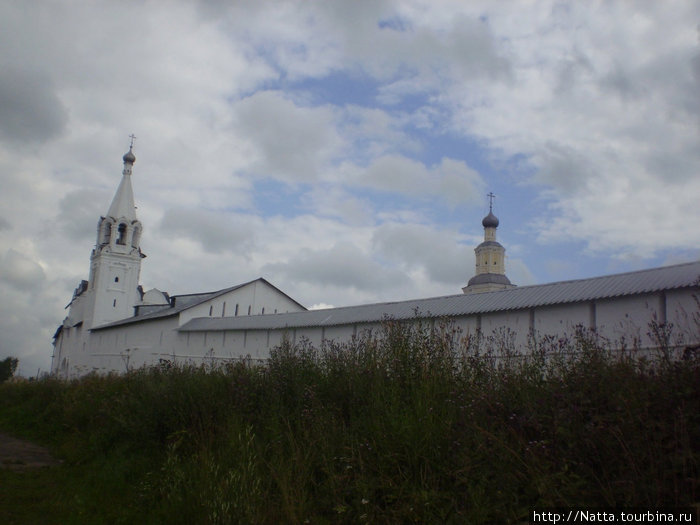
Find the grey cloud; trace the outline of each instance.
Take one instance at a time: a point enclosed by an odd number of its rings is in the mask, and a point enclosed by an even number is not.
[[[67,111],[53,90],[50,80],[46,75],[26,70],[5,66],[6,68],[0,76],[0,136],[6,141],[16,145],[20,145],[28,143],[39,144],[47,141],[61,134],[68,121]]]
[[[610,71],[603,75],[600,82],[601,86],[605,92],[609,92],[617,94],[621,99],[636,99],[643,94],[644,88],[644,84],[638,82],[631,73],[622,65],[618,63]]]
[[[8,220],[3,217],[0,217],[0,231],[6,230],[10,230],[12,229],[12,225]]]
[[[590,61],[586,55],[579,50],[575,49],[572,56],[562,60],[558,65],[556,73],[557,81],[554,87],[554,91],[559,94],[563,94],[569,92],[580,84],[582,77],[590,75],[594,73],[594,69]]]
[[[30,258],[10,248],[5,254],[0,261],[0,280],[19,290],[26,291],[36,290],[40,288],[46,277],[44,272],[40,265]]]
[[[592,159],[570,146],[554,142],[548,142],[545,146],[534,154],[533,159],[539,169],[535,177],[540,182],[555,188],[565,194],[572,194],[585,186],[588,180],[595,176],[595,171],[592,165]]]
[[[465,282],[473,274],[474,262],[473,249],[458,243],[456,237],[446,232],[437,231],[428,226],[413,224],[385,224],[376,229],[373,239],[374,248],[384,256],[403,266],[412,267],[422,267],[431,279],[437,282],[457,285]]]
[[[365,254],[358,248],[351,244],[337,244],[330,249],[307,251],[297,254],[285,263],[275,263],[267,265],[262,269],[266,272],[284,274],[288,279],[329,286],[350,287],[360,290],[376,292],[380,290],[408,284],[408,277],[403,273],[397,270],[385,267]]]
[[[175,239],[180,235],[199,243],[208,253],[219,253],[250,249],[253,243],[254,238],[251,228],[243,221],[233,216],[183,209],[168,209],[159,224],[159,231]]]
[[[474,75],[484,75],[496,80],[511,80],[513,76],[512,65],[508,59],[499,53],[495,38],[487,21],[462,15],[455,18],[452,29],[447,39],[446,46],[449,52],[450,62],[454,64],[462,77],[470,77]]]
[[[56,219],[61,228],[70,239],[81,240],[95,237],[97,224],[99,217],[106,213],[109,203],[109,196],[107,192],[85,189],[79,189],[66,194],[59,202],[59,211]]]
[[[371,187],[383,191],[407,194],[420,196],[431,195],[442,197],[451,205],[472,201],[483,189],[483,181],[480,175],[469,167],[462,161],[447,158],[443,158],[440,163],[429,168],[422,163],[409,158],[397,155],[388,155],[376,159],[367,169],[350,168],[348,172],[355,184]]]

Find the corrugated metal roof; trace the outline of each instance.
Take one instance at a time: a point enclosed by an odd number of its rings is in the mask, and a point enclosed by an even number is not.
[[[450,317],[529,308],[533,307],[594,300],[649,293],[680,288],[698,287],[700,282],[700,261],[684,264],[592,278],[521,287],[492,292],[453,295],[433,298],[371,304],[292,313],[218,318],[195,318],[180,327],[180,331],[202,331],[295,328],[341,325],[379,321],[387,317],[398,319],[410,319],[418,314],[422,317]]]

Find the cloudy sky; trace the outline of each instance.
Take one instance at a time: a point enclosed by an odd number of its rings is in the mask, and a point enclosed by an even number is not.
[[[344,305],[458,293],[475,271],[473,249],[482,238],[481,218],[488,212],[487,192],[497,194],[494,210],[502,222],[497,235],[507,250],[507,275],[522,286],[700,259],[700,3],[696,1],[520,2],[407,0],[397,1],[52,1],[0,2],[0,357],[18,355],[24,376],[50,368],[51,338],[79,281],[87,278],[97,221],[107,210],[119,182],[131,132],[136,135],[133,183],[138,215],[144,226],[141,283],[175,294],[215,290],[262,276],[307,306]]]

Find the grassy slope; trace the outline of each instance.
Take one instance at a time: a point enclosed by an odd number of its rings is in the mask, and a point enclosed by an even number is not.
[[[611,356],[590,333],[580,332],[569,341],[543,341],[528,357],[496,362],[488,358],[491,351],[510,353],[506,337],[454,349],[449,325],[436,331],[387,323],[382,337],[339,347],[312,348],[307,345],[278,348],[266,369],[236,365],[214,371],[173,367],[136,371],[125,377],[91,377],[68,383],[51,380],[0,385],[0,429],[47,444],[66,463],[53,469],[19,474],[0,471],[0,521],[10,523],[295,523],[382,522],[419,523],[512,522],[525,518],[534,506],[629,506],[688,505],[698,502],[700,423],[700,364],[697,359],[651,365],[624,353]]]

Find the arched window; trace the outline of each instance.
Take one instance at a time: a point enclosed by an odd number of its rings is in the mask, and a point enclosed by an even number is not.
[[[105,221],[103,222],[102,233],[102,238],[101,243],[104,244],[109,244],[110,242],[111,237],[112,223],[109,221]]]
[[[141,228],[137,226],[134,229],[131,245],[135,248],[138,248],[140,240],[141,232]]]
[[[126,242],[126,236],[127,228],[126,224],[122,223],[120,223],[118,227],[118,235],[116,243],[120,245],[124,245]]]

